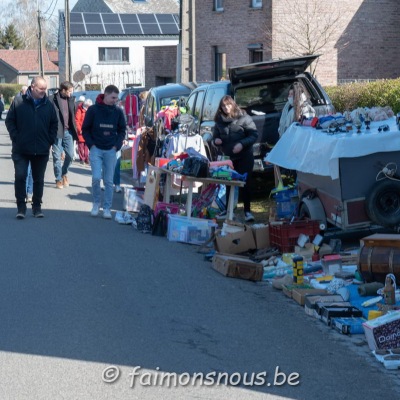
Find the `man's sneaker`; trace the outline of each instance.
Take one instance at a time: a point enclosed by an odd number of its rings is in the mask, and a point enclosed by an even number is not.
[[[61,181],[56,181],[56,187],[59,189],[63,189],[63,181],[59,180]]]
[[[16,216],[17,219],[24,219],[26,215],[26,205],[25,207],[23,206],[19,206],[18,209]]]
[[[44,216],[43,212],[42,211],[40,206],[36,207],[33,207],[32,210],[33,216],[36,218],[43,218]]]
[[[64,187],[69,187],[69,183],[67,175],[63,175],[62,178],[62,183]]]
[[[223,211],[217,215],[216,218],[218,220],[225,220],[227,217],[227,211]]]
[[[122,191],[122,189],[120,185],[116,185],[115,188],[115,192],[117,193],[121,193]]]
[[[106,209],[106,207],[103,211],[103,218],[106,219],[112,219],[112,215],[110,209]]]
[[[96,217],[98,216],[99,212],[99,208],[100,208],[98,204],[93,204],[93,206],[91,212],[91,216]]]
[[[253,222],[255,219],[251,212],[245,212],[245,221],[248,222]]]
[[[32,203],[32,194],[30,193],[28,193],[26,198],[26,202],[28,203]]]
[[[105,187],[103,186],[101,186],[101,190],[104,191],[105,191]]]

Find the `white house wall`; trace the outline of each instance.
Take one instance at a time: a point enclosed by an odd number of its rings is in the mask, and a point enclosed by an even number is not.
[[[136,40],[91,40],[89,41],[71,40],[71,52],[72,78],[77,76],[76,72],[81,70],[82,66],[86,64],[90,66],[92,72],[82,81],[74,81],[76,87],[84,89],[86,84],[101,84],[101,89],[110,84],[115,85],[121,89],[125,88],[127,84],[138,84],[144,86],[145,78],[145,47],[162,46],[174,46],[178,45],[178,40],[160,40],[158,37],[157,40],[146,39]],[[120,48],[125,47],[129,47],[129,62],[119,64],[99,63],[99,57],[98,50],[100,47],[111,48],[115,47]]]

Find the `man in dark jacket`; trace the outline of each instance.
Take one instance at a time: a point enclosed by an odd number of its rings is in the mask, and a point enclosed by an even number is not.
[[[31,84],[25,95],[20,96],[16,96],[9,109],[5,122],[8,131],[12,142],[12,159],[14,163],[15,173],[15,194],[18,211],[16,216],[19,220],[25,218],[26,212],[26,182],[29,162],[31,163],[33,182],[32,210],[35,217],[40,218],[44,216],[41,210],[41,206],[44,186],[44,178],[48,160],[50,148],[56,140],[57,132],[57,116],[54,108],[46,95],[47,83],[43,77],[34,77]]]
[[[61,83],[58,91],[49,97],[50,100],[54,105],[58,119],[58,126],[57,139],[55,143],[52,147],[53,164],[56,183],[56,187],[60,189],[69,186],[68,175],[68,170],[72,162],[74,155],[74,140],[77,140],[77,132],[75,120],[75,97],[72,96],[73,90],[73,83],[66,81]],[[65,152],[65,157],[62,164],[62,153]]]
[[[82,127],[82,134],[86,143],[90,150],[89,156],[92,173],[92,186],[93,206],[90,214],[95,217],[99,214],[101,199],[101,191],[100,182],[103,177],[105,187],[103,207],[103,217],[107,219],[112,219],[111,210],[113,195],[113,179],[116,160],[116,152],[120,150],[126,133],[126,121],[122,110],[117,106],[119,90],[115,85],[110,85],[105,88],[104,94],[98,95],[95,104],[88,108]]]

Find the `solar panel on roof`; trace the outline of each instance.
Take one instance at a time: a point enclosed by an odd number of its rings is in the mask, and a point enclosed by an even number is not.
[[[142,34],[142,31],[139,24],[128,24],[124,23],[123,26],[124,29],[126,34],[137,35]]]
[[[86,32],[85,27],[83,23],[79,24],[75,23],[71,23],[70,26],[70,31],[71,35],[79,35],[86,34]]]
[[[174,24],[160,24],[160,29],[161,27],[162,34],[178,34],[179,32],[178,27]]]
[[[146,34],[160,34],[161,32],[159,27],[158,24],[142,24],[143,33]]]
[[[93,24],[86,24],[87,33],[90,34],[98,35],[102,35],[105,34],[104,28],[102,24],[95,24],[91,23]]]
[[[140,23],[156,23],[155,15],[153,14],[137,14],[137,15],[139,19]]]
[[[118,14],[104,13],[102,13],[101,16],[103,20],[104,23],[120,23],[120,22]]]
[[[120,14],[120,16],[122,23],[137,23],[139,22],[137,16],[137,14]]]
[[[70,22],[72,23],[77,22],[75,23],[81,22],[81,23],[83,22],[83,18],[81,13],[70,13]]]
[[[175,21],[172,14],[155,14],[156,18],[159,23],[175,23]]]
[[[122,28],[121,24],[104,24],[106,32],[106,34],[123,34],[124,32]]]
[[[85,22],[88,23],[100,23],[102,22],[99,13],[83,13],[83,17]]]

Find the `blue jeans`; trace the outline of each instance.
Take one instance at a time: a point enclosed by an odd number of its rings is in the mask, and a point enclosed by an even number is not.
[[[62,181],[62,176],[67,175],[69,167],[73,159],[74,155],[74,147],[73,138],[69,131],[64,131],[64,138],[57,138],[55,142],[52,147],[52,152],[54,172],[55,177],[56,181]],[[64,162],[62,165],[61,155],[64,150],[65,156]]]
[[[31,164],[29,161],[27,176],[26,186],[26,190],[27,194],[28,194],[32,195],[33,191],[33,182],[32,171]]]
[[[120,186],[120,175],[121,157],[121,151],[118,151],[116,154],[117,160],[116,158],[116,163],[114,172],[114,176],[113,181],[114,185],[119,186]]]
[[[116,150],[113,148],[109,150],[102,150],[93,145],[90,149],[89,157],[92,171],[92,189],[93,203],[100,205],[101,203],[101,188],[100,183],[102,178],[104,183],[105,189],[104,194],[103,209],[111,209],[113,197],[113,179],[116,161]]]

